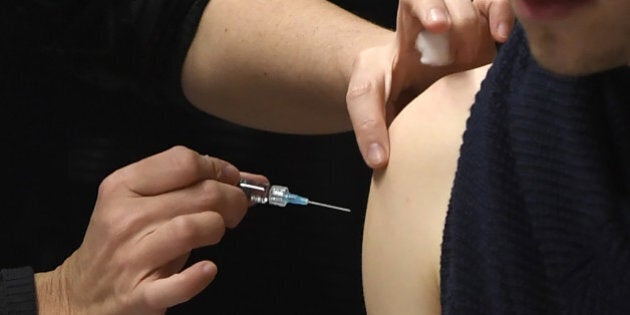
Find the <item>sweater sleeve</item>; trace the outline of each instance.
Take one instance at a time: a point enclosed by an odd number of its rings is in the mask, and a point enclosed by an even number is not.
[[[59,67],[53,71],[66,73],[105,91],[131,91],[161,99],[165,96],[183,98],[180,80],[184,58],[195,34],[202,14],[209,0],[152,0],[118,1],[102,0],[16,1],[11,13],[6,15],[17,32],[10,34],[10,50],[19,55],[29,54],[38,59],[45,59]]]
[[[37,314],[37,310],[35,294],[34,273],[32,267],[21,267],[23,268],[5,269],[0,270],[0,314]]]
[[[132,61],[131,66],[136,71],[135,75],[140,83],[149,83],[142,92],[160,97],[165,96],[172,100],[184,100],[181,84],[181,74],[184,61],[193,38],[196,33],[201,16],[209,0],[145,0],[130,2],[135,6],[129,5],[128,11],[134,23],[130,26],[134,29],[133,49],[129,50],[127,54]]]

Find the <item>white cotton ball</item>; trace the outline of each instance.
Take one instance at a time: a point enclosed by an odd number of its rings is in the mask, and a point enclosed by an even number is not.
[[[416,47],[421,54],[422,55],[420,61],[423,64],[435,66],[443,66],[451,64],[453,61],[452,57],[450,53],[449,34],[447,33],[439,34],[435,34],[425,30],[420,32],[416,41]]]

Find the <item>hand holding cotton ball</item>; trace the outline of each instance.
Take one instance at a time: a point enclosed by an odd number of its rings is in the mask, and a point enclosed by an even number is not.
[[[422,55],[420,61],[423,64],[435,66],[443,66],[451,64],[453,61],[450,52],[449,32],[441,34],[435,34],[425,30],[419,33],[416,42],[416,47],[421,54]]]

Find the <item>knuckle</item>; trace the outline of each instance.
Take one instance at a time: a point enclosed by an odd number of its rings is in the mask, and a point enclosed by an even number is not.
[[[391,66],[395,63],[394,48],[389,45],[377,46],[362,50],[355,59],[353,65],[353,70],[346,94],[346,102],[349,107],[353,102],[366,96],[380,91],[378,89],[385,86],[384,85],[388,71],[392,71]]]
[[[132,210],[120,215],[121,218],[119,219],[120,223],[118,225],[122,233],[131,233],[139,230],[144,223],[144,218],[141,214],[145,211],[141,211],[138,209],[130,209]]]
[[[207,180],[202,182],[200,188],[201,192],[200,199],[201,206],[205,208],[212,206],[218,203],[223,196],[221,192],[220,184],[216,181],[212,180]]]
[[[374,82],[368,80],[364,80],[366,81],[356,82],[352,83],[349,87],[346,96],[346,100],[349,105],[354,101],[369,93],[374,90]]]
[[[188,170],[192,172],[197,172],[199,169],[199,154],[192,150],[182,146],[177,146],[169,149],[169,154],[171,163],[176,167],[184,170]]]
[[[360,131],[369,131],[373,130],[378,127],[378,122],[376,119],[372,118],[366,118],[359,122],[355,129],[359,130]]]
[[[197,230],[195,224],[188,217],[184,216],[179,216],[172,219],[172,233],[175,239],[185,244],[192,244],[196,243],[197,235]]]
[[[123,212],[125,211],[113,211],[103,218],[101,222],[104,228],[105,233],[110,239],[115,240],[124,240],[131,234],[135,231],[139,230],[139,226],[142,221],[139,216],[135,211]]]
[[[120,170],[118,170],[111,174],[101,181],[98,188],[98,195],[102,196],[103,195],[108,195],[114,191],[116,187],[118,187],[122,182],[122,174]]]
[[[194,151],[184,146],[180,145],[176,145],[172,147],[167,151],[169,155],[170,154],[177,155],[182,154],[195,153]]]

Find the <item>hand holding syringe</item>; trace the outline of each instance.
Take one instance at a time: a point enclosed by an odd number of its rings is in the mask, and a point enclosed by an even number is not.
[[[241,178],[239,185],[248,196],[253,203],[262,204],[268,203],[277,206],[284,207],[288,204],[305,205],[314,205],[329,208],[346,212],[350,212],[350,209],[327,204],[312,201],[305,197],[290,193],[288,188],[284,186],[264,184],[251,182]]]

